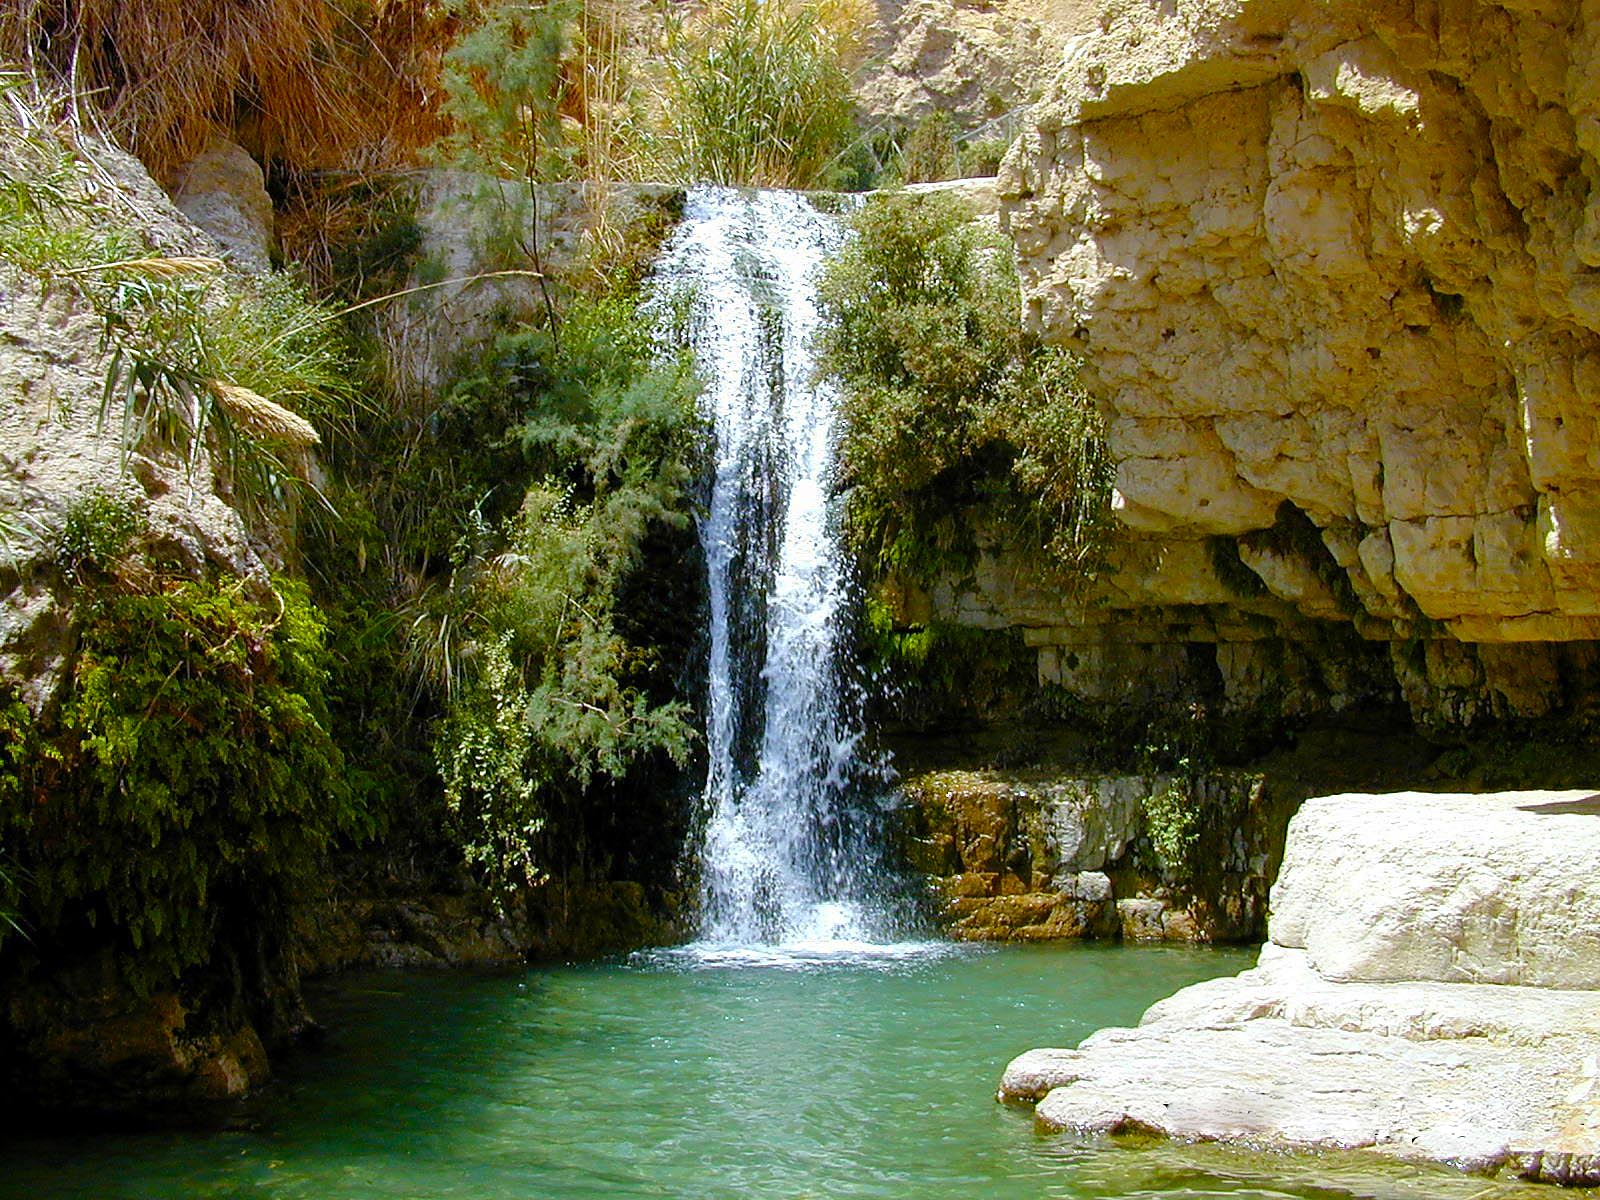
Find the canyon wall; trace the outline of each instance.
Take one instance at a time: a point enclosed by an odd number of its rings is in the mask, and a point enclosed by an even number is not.
[[[975,577],[933,589],[930,611],[967,624],[1021,627],[1039,651],[1040,678],[1089,699],[1113,699],[1133,689],[1167,695],[1200,665],[1224,703],[1328,710],[1387,696],[1440,723],[1560,713],[1591,685],[1600,623],[1600,433],[1592,397],[1600,375],[1600,13],[1576,2],[1487,3],[1471,0],[1323,5],[1286,0],[1133,1],[1103,5],[1097,23],[1066,42],[1060,74],[1031,115],[998,180],[1003,222],[1018,245],[1028,319],[1047,339],[1082,349],[1088,381],[1108,419],[1123,540],[1107,570],[1074,600],[1018,555],[997,551]]]
[[[953,112],[965,127],[1005,116],[1041,97],[1053,77],[1067,37],[1092,25],[1098,5],[1091,0],[874,0],[864,40],[867,56],[857,75],[855,96],[869,126],[889,121],[915,122],[935,111]]]

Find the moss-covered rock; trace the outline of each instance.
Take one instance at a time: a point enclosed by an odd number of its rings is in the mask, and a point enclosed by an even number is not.
[[[1266,800],[1261,776],[1239,771],[1216,771],[1186,775],[1108,775],[1075,777],[1049,771],[947,770],[914,775],[903,786],[908,804],[903,841],[910,863],[932,878],[952,934],[968,939],[1009,940],[1120,936],[1131,940],[1240,941],[1261,936],[1274,845],[1281,842],[1282,814]]]

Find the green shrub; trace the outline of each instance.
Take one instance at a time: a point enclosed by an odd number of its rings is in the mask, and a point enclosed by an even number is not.
[[[1264,812],[1253,812],[1263,799],[1263,777],[1235,771],[1190,770],[1174,777],[1165,788],[1144,797],[1145,835],[1150,853],[1145,865],[1178,887],[1195,887],[1222,867],[1235,854],[1234,841],[1238,831],[1259,828]]]
[[[67,512],[55,546],[54,560],[70,580],[76,581],[87,574],[107,571],[129,552],[147,527],[143,496],[135,491],[115,492],[93,487],[71,505]]]
[[[175,274],[161,259],[108,265],[81,280],[84,292],[103,317],[104,342],[110,352],[103,411],[123,413],[122,443],[125,453],[141,447],[175,453],[192,471],[208,453],[220,488],[244,515],[260,523],[293,513],[297,496],[309,488],[306,453],[322,436],[305,414],[324,424],[348,418],[354,395],[349,364],[332,313],[319,308],[286,276],[228,282],[202,267],[184,267]]]
[[[1040,347],[1020,328],[1018,283],[1008,243],[974,221],[967,207],[953,197],[892,194],[873,199],[854,220],[856,236],[830,265],[820,294],[824,313],[823,367],[845,390],[842,474],[849,493],[850,532],[857,549],[876,570],[893,570],[924,578],[971,561],[971,526],[963,507],[985,507],[1024,544],[1039,545],[1071,581],[1092,573],[1109,532],[1111,468],[1096,407],[1077,381],[1077,361],[1064,350]]]
[[[1009,440],[1015,451],[1011,475],[1017,491],[1024,500],[1020,513],[1032,535],[1044,547],[1052,563],[1076,577],[1092,575],[1115,528],[1109,501],[1115,471],[1104,438],[1104,424],[1093,400],[1078,382],[1079,359],[1069,351],[1054,347],[1035,347],[1018,361],[1002,389],[990,426],[994,435]]]
[[[892,168],[893,177],[901,184],[947,180],[958,177],[960,170],[959,127],[953,115],[945,110],[935,110],[912,127],[903,139],[898,156]]]
[[[409,619],[412,664],[444,702],[433,744],[454,831],[466,858],[502,897],[509,897],[565,857],[580,829],[585,798],[596,784],[613,783],[656,755],[682,761],[693,738],[686,709],[656,673],[656,653],[625,638],[622,598],[642,564],[643,548],[652,531],[686,524],[686,496],[702,441],[694,380],[686,363],[660,362],[658,349],[631,303],[615,299],[580,305],[568,312],[560,345],[538,330],[503,337],[484,374],[459,385],[472,393],[508,397],[508,411],[519,414],[504,443],[519,455],[520,506],[498,519],[476,507],[454,547],[451,572],[415,604]]]
[[[959,149],[958,173],[961,177],[978,178],[996,175],[1004,158],[1011,146],[1011,141],[1003,137],[974,138],[962,144]]]
[[[300,588],[287,584],[257,599],[241,581],[229,585],[171,580],[146,593],[109,591],[84,598],[77,653],[68,673],[59,714],[48,728],[8,721],[0,779],[0,839],[26,873],[23,911],[41,938],[68,942],[91,928],[111,937],[129,978],[142,987],[155,987],[208,958],[224,922],[271,922],[288,896],[316,881],[323,852],[335,838],[370,828],[344,780],[343,761],[330,736],[323,694],[329,670],[321,617]]]
[[[1203,822],[1201,809],[1187,781],[1175,780],[1164,789],[1146,796],[1143,802],[1147,835],[1157,860],[1157,865],[1166,876],[1180,881],[1188,879],[1195,873],[1194,855],[1199,846]]]
[[[559,1],[555,3],[490,3],[462,33],[444,56],[441,84],[444,91],[442,110],[452,129],[434,146],[435,155],[448,165],[506,179],[561,179],[572,171],[572,150],[561,123],[562,57],[569,43],[568,28],[576,6]]]

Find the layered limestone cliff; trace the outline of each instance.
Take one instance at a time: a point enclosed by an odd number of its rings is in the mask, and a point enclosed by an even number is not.
[[[1367,696],[1406,700],[1418,715],[1449,722],[1549,715],[1589,686],[1600,621],[1600,432],[1591,395],[1600,380],[1600,18],[1575,1],[1314,4],[1292,0],[1113,0],[1065,49],[1063,69],[1001,170],[1002,218],[1018,245],[1029,319],[1050,339],[1079,346],[1107,415],[1125,545],[1087,603],[1074,607],[1025,563],[998,556],[982,579],[932,597],[935,609],[967,623],[1021,625],[1040,650],[1040,676],[1090,698],[1195,672],[1185,646],[1216,643],[1204,666],[1228,702],[1255,703],[1276,689],[1294,705],[1337,709]]]

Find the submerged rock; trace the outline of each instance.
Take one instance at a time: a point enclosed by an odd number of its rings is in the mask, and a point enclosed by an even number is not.
[[[1000,1099],[1037,1103],[1037,1121],[1043,1129],[1091,1134],[1145,1133],[1289,1149],[1369,1149],[1403,1160],[1434,1161],[1473,1171],[1511,1170],[1529,1179],[1585,1185],[1600,1183],[1600,1002],[1590,909],[1600,896],[1592,865],[1600,853],[1600,799],[1585,792],[1522,792],[1490,796],[1425,795],[1335,796],[1309,801],[1290,824],[1285,868],[1272,892],[1271,939],[1253,970],[1186,988],[1148,1010],[1137,1029],[1103,1029],[1076,1049],[1031,1050],[1007,1067]]]

